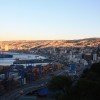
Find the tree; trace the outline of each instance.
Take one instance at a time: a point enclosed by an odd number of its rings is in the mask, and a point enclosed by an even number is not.
[[[56,99],[62,100],[64,100],[59,98],[64,98],[65,97],[65,100],[66,100],[66,98],[69,98],[70,99],[71,94],[71,90],[72,82],[70,77],[62,76],[54,76],[50,82],[48,86],[49,90],[54,91],[55,91],[56,95],[55,93],[56,96],[57,94]],[[59,95],[58,96],[58,94],[59,94]]]
[[[79,79],[76,85],[76,96],[77,100],[100,100],[100,63],[96,63],[92,65],[90,69],[85,71],[85,73],[83,73],[82,77]]]
[[[54,91],[56,94],[55,96],[57,100],[100,100],[100,63],[96,63],[92,65],[90,69],[83,70],[85,71],[83,73],[79,80],[75,83],[73,82],[74,85],[72,85],[72,81],[71,81],[70,77],[62,76],[57,76],[53,77],[48,86],[50,90]]]

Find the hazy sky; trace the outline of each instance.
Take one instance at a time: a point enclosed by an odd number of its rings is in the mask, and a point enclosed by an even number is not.
[[[0,0],[0,40],[12,40],[19,39],[17,40],[24,39],[32,39],[56,39],[76,39],[81,38],[96,37],[100,37],[100,0]]]

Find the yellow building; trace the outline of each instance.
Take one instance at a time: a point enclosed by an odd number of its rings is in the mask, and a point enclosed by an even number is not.
[[[5,49],[3,50],[8,51],[9,50],[9,46],[7,45],[5,45]]]

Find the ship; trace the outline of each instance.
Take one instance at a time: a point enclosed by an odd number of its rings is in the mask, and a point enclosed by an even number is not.
[[[13,58],[13,55],[9,54],[3,54],[5,53],[1,54],[0,53],[0,58]]]

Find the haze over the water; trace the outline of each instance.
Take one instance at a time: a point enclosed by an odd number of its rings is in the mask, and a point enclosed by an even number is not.
[[[0,0],[0,40],[41,40],[64,39],[78,39],[94,37],[100,37],[100,0]]]

